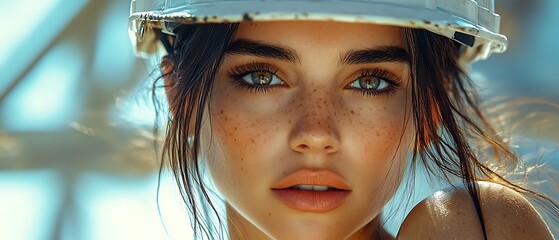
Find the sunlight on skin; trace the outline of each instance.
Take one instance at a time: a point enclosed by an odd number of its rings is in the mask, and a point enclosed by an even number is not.
[[[446,202],[450,199],[448,199],[448,195],[446,192],[442,191],[438,191],[433,194],[433,197],[434,201],[430,202],[429,203],[428,207],[437,211],[437,214],[444,217],[449,215],[450,211],[445,207],[449,204]]]

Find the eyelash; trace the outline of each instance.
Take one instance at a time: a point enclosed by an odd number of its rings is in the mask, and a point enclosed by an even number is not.
[[[232,80],[235,85],[241,89],[246,90],[252,93],[266,93],[279,87],[283,87],[285,85],[268,85],[260,86],[247,83],[243,78],[247,75],[256,72],[266,72],[272,74],[277,77],[276,73],[280,70],[279,69],[268,64],[255,62],[250,64],[239,66],[232,69],[228,72],[228,77]],[[401,84],[399,78],[387,70],[378,68],[372,69],[362,70],[358,76],[354,77],[352,82],[350,84],[364,77],[374,77],[386,82],[389,86],[385,89],[381,90],[370,90],[346,87],[346,89],[352,89],[354,92],[359,93],[366,97],[378,97],[384,95],[391,96],[397,93],[397,91]]]
[[[270,73],[277,77],[276,74],[279,70],[279,69],[270,65],[262,63],[253,63],[244,65],[234,68],[228,72],[228,77],[233,80],[234,84],[241,89],[247,90],[252,93],[256,93],[260,92],[262,93],[266,93],[278,87],[280,87],[283,85],[269,85],[263,86],[253,85],[245,82],[243,79],[246,75],[256,72],[265,72]]]
[[[380,90],[370,90],[345,87],[348,89],[352,89],[354,92],[359,93],[366,97],[378,97],[384,95],[388,96],[392,96],[397,93],[398,88],[401,86],[401,82],[400,78],[396,76],[392,73],[385,69],[379,68],[371,69],[362,70],[360,74],[354,78],[350,84],[364,77],[374,77],[386,82],[388,85],[386,89]]]

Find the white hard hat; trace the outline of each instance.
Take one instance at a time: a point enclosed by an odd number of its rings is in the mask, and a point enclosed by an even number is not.
[[[311,20],[369,23],[426,29],[434,33],[442,35],[459,42],[468,47],[461,58],[470,61],[487,58],[492,52],[502,52],[506,50],[507,38],[499,33],[500,17],[494,11],[494,0],[131,0],[131,11],[129,19],[129,33],[137,55],[143,57],[147,57],[159,51],[164,50],[156,36],[157,28],[163,33],[173,35],[173,28],[181,24],[216,23],[230,23],[246,21]]]

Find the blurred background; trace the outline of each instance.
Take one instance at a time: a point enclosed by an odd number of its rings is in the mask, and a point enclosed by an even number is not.
[[[191,232],[181,201],[170,176],[163,174],[158,194],[158,159],[153,147],[152,129],[155,117],[149,94],[150,75],[154,65],[134,58],[127,30],[129,0],[38,0],[0,1],[3,28],[0,37],[0,239],[190,239]],[[546,166],[539,172],[548,180],[558,179],[559,157],[559,32],[559,0],[497,0],[497,10],[502,16],[502,31],[510,38],[509,50],[504,54],[493,55],[490,59],[473,65],[472,76],[482,88],[485,99],[509,100],[513,103],[507,107],[510,127],[514,134],[517,152]],[[549,181],[536,186],[559,201],[558,188]],[[419,183],[415,193],[416,203],[435,189]],[[393,232],[400,226],[397,219],[390,225]]]

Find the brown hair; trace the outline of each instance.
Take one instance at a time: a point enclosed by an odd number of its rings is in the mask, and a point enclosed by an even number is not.
[[[460,178],[471,195],[486,239],[484,219],[481,211],[477,181],[482,180],[497,182],[526,195],[543,205],[559,219],[559,208],[552,200],[535,192],[522,187],[507,180],[487,166],[482,160],[493,158],[503,169],[514,169],[519,162],[518,157],[505,145],[479,107],[475,86],[460,65],[458,61],[461,45],[445,37],[420,29],[405,29],[404,32],[411,59],[410,71],[411,76],[413,120],[416,127],[415,138],[415,150],[412,157],[411,167],[415,167],[417,163],[423,164],[427,170],[428,175],[439,178],[451,183],[453,178]],[[170,111],[161,159],[166,159],[174,175],[190,214],[192,227],[196,237],[205,236],[210,239],[222,238],[225,231],[224,223],[210,198],[211,194],[204,182],[200,159],[199,138],[204,107],[210,100],[212,85],[228,46],[236,31],[238,24],[201,24],[178,27],[175,32],[176,38],[170,40],[165,37],[161,38],[167,47],[170,54],[163,60],[162,67],[172,62],[172,71],[166,71],[160,79],[167,79],[164,85],[167,89],[170,106]],[[216,227],[209,216],[213,215],[218,222]],[[474,152],[481,147],[487,150]],[[161,162],[164,167],[166,161]]]

